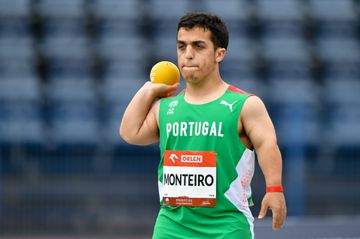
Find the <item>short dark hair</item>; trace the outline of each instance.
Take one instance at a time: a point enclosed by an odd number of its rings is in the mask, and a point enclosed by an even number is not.
[[[190,29],[197,27],[203,28],[209,30],[211,33],[211,40],[213,43],[215,48],[223,48],[227,49],[229,41],[229,33],[226,25],[221,18],[215,15],[210,14],[201,12],[190,12],[185,15],[181,17],[178,24],[177,31],[181,28]]]

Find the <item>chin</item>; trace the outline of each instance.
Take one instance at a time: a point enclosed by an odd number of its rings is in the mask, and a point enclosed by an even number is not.
[[[186,82],[189,83],[198,83],[199,82],[198,78],[194,77],[189,77],[185,78]]]

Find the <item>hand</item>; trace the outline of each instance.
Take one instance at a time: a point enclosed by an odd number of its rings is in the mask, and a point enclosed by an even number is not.
[[[176,92],[180,85],[179,83],[174,84],[172,85],[168,85],[160,83],[152,83],[149,81],[145,83],[144,87],[149,90],[154,97],[154,98],[159,97],[157,98],[168,97],[172,95]]]
[[[280,192],[272,192],[270,193],[266,193],[262,201],[261,209],[258,217],[259,219],[263,219],[266,215],[268,209],[272,210],[273,222],[272,226],[273,230],[279,230],[283,225],[285,221],[287,212],[286,210],[286,206],[284,194]]]

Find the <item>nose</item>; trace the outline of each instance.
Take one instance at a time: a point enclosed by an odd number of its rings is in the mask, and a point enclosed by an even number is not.
[[[186,47],[185,56],[187,59],[193,59],[194,55],[194,53],[193,49],[191,45],[189,45]]]

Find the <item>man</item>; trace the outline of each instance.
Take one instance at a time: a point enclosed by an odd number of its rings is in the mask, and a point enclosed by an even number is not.
[[[274,231],[282,227],[286,217],[286,208],[282,185],[282,161],[276,138],[275,130],[263,102],[256,96],[247,93],[227,84],[220,76],[219,65],[225,56],[229,38],[227,28],[219,17],[203,13],[189,13],[180,19],[178,26],[177,45],[178,64],[181,73],[186,82],[186,89],[175,97],[169,97],[178,90],[179,84],[170,85],[146,83],[136,94],[125,111],[120,128],[120,134],[124,140],[131,144],[148,145],[160,140],[161,157],[158,172],[161,207],[154,230],[153,238],[254,238],[253,218],[249,208],[252,202],[250,184],[254,169],[255,150],[266,181],[267,191],[263,199],[259,218],[264,218],[268,209],[272,210]]]

